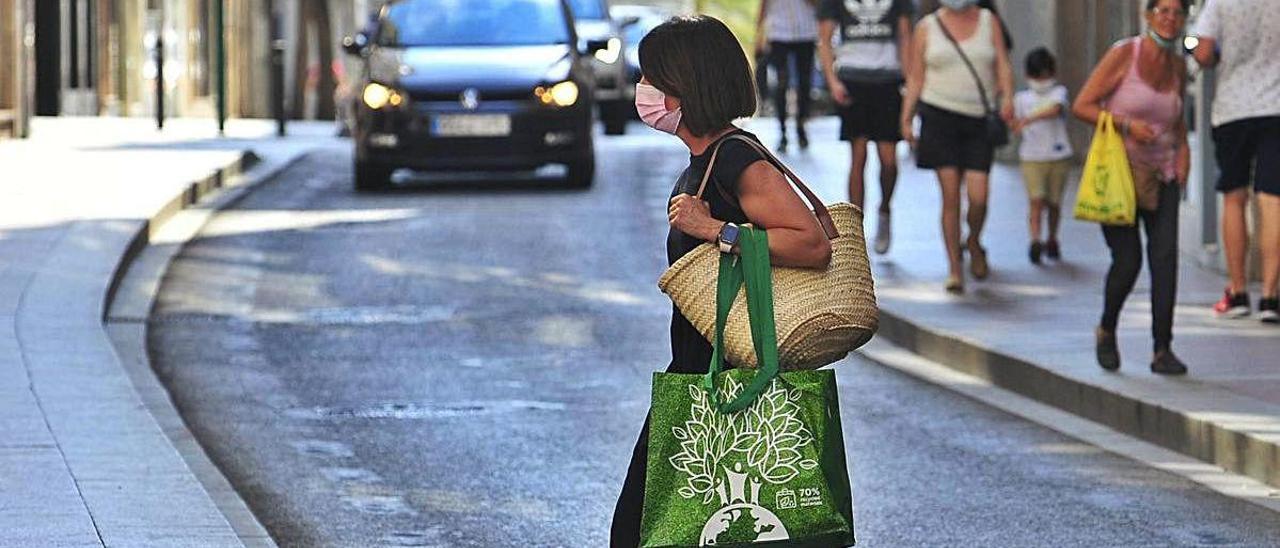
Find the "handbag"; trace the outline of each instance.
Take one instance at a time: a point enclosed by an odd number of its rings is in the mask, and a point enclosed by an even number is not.
[[[644,548],[688,548],[704,546],[742,546],[761,542],[768,545],[844,547],[854,544],[853,509],[834,371],[828,370],[780,372],[772,311],[772,291],[766,231],[744,226],[741,238],[742,258],[726,255],[719,258],[715,300],[717,319],[713,356],[706,374],[654,373],[640,546]],[[742,308],[736,298],[744,283],[759,369],[721,371],[725,328],[731,307]]]
[[[937,23],[942,32],[954,47],[973,77],[980,92],[984,110],[984,118],[985,132],[988,142],[995,147],[1000,147],[1010,143],[1009,129],[1006,123],[990,104],[987,93],[981,79],[973,65],[957,41],[951,34],[939,17],[935,15]]]
[[[1111,113],[1103,112],[1099,117],[1078,190],[1074,214],[1076,219],[1095,222],[1107,225],[1128,226],[1135,224],[1137,201],[1135,182],[1123,140],[1116,128]]]
[[[878,314],[871,271],[862,229],[862,210],[852,204],[838,203],[827,206],[788,168],[759,143],[739,135],[732,135],[716,146],[696,195],[700,200],[708,184],[721,145],[733,139],[747,143],[784,174],[808,201],[831,243],[832,251],[831,261],[825,269],[777,267],[772,269],[772,288],[781,368],[786,369],[814,369],[836,362],[871,339],[878,328]],[[659,288],[670,297],[678,309],[708,341],[712,341],[716,322],[715,292],[720,254],[718,247],[710,243],[701,245],[672,264],[659,280]],[[750,334],[750,322],[744,306],[736,306],[727,319],[725,338],[726,358],[737,367],[755,368],[758,363]],[[746,295],[740,294],[737,301],[741,305]]]

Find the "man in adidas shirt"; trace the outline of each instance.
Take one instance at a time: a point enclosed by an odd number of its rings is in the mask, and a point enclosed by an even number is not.
[[[852,152],[849,186],[850,201],[863,207],[865,189],[864,178],[868,142],[875,142],[880,164],[881,201],[879,205],[879,222],[874,244],[877,253],[887,253],[891,241],[890,204],[898,176],[896,145],[901,138],[898,119],[902,103],[901,87],[910,44],[912,5],[911,0],[823,0],[818,10],[819,28],[819,55],[825,77],[842,119],[841,139],[851,142]],[[838,50],[833,49],[833,38],[839,35]]]

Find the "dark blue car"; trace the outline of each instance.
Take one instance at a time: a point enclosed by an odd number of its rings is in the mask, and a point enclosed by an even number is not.
[[[590,186],[594,171],[592,124],[594,78],[589,63],[591,54],[608,45],[592,40],[580,51],[571,12],[563,0],[399,0],[387,4],[372,27],[373,35],[354,40],[350,50],[366,57],[354,116],[355,186],[358,191],[388,187],[393,170],[532,170],[547,164],[564,164],[568,182],[575,186]]]

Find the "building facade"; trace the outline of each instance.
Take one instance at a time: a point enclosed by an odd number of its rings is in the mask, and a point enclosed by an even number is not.
[[[0,63],[0,135],[4,135],[3,120],[16,116],[17,105],[28,100],[30,115],[125,116],[154,116],[162,102],[165,116],[214,117],[217,107],[219,74],[225,74],[225,112],[228,117],[271,117],[272,42],[283,45],[286,112],[292,117],[322,118],[331,115],[333,91],[347,64],[340,47],[342,37],[362,27],[371,11],[383,4],[377,0],[38,0],[0,0],[0,54],[6,62]],[[224,52],[224,71],[219,71],[219,35]]]
[[[34,0],[0,0],[0,138],[27,136],[29,129],[29,120],[33,106],[31,102],[33,95],[31,76],[33,72],[32,55],[34,36]]]

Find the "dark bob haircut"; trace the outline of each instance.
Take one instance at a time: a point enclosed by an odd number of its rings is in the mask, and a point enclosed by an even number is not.
[[[733,120],[753,115],[757,108],[756,89],[745,53],[730,29],[719,20],[708,15],[674,17],[656,27],[643,38],[638,49],[641,73],[656,89],[681,100],[682,121],[688,130],[696,136],[704,136],[729,126]]]
[[[1025,71],[1028,76],[1034,78],[1042,78],[1056,73],[1056,62],[1054,57],[1045,47],[1040,47],[1027,54],[1025,61]]]
[[[1184,13],[1190,10],[1192,0],[1179,0],[1181,6]],[[1150,11],[1156,8],[1159,3],[1159,0],[1148,0],[1146,4],[1146,10]]]

